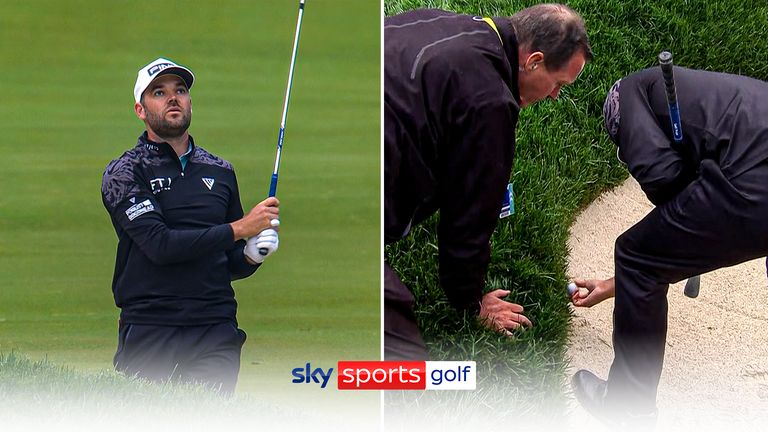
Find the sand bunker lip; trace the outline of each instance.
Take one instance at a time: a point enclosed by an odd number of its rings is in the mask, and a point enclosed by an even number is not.
[[[684,281],[669,287],[669,322],[665,362],[658,393],[659,420],[658,430],[732,430],[768,423],[768,282],[764,258],[703,275],[701,279],[701,292],[697,300],[683,296]],[[571,228],[569,242],[568,276],[584,278],[607,278],[613,276],[613,251],[615,238],[639,220],[653,208],[634,179],[629,178],[624,184],[602,195],[579,215]],[[569,343],[570,374],[579,369],[588,369],[605,379],[613,359],[612,336],[613,298],[589,309],[575,307]],[[599,423],[584,412],[573,399],[571,406],[571,421],[577,430],[603,430]]]

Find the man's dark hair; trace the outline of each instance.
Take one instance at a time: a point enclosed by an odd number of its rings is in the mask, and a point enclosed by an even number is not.
[[[509,17],[515,29],[519,46],[534,52],[539,51],[544,54],[544,65],[551,70],[561,70],[578,50],[582,51],[586,61],[590,61],[593,56],[582,17],[568,6],[560,4],[540,4],[522,10]]]

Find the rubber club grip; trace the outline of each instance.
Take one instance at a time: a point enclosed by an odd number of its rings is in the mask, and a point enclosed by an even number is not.
[[[668,101],[670,104],[678,102],[677,101],[673,70],[673,58],[671,53],[667,51],[664,51],[659,54],[658,59],[662,72],[665,83],[666,93]]]

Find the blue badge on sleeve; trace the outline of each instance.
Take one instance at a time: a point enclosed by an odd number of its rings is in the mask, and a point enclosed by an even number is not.
[[[499,218],[504,218],[509,216],[515,213],[513,186],[510,182],[507,187],[504,195],[503,202]]]

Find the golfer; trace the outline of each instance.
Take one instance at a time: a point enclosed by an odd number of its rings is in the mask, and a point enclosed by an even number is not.
[[[490,237],[496,226],[511,171],[515,149],[515,131],[520,109],[546,98],[556,99],[561,87],[574,82],[592,55],[582,18],[567,6],[556,4],[541,4],[521,11],[510,17],[485,18],[436,10],[415,10],[385,19],[385,118],[385,242],[393,243],[407,236],[412,229],[439,210],[440,222],[438,229],[440,283],[448,299],[456,309],[478,316],[488,327],[504,332],[522,325],[531,325],[521,306],[504,300],[510,291],[496,290],[484,294],[484,280],[490,256]],[[389,359],[425,359],[428,355],[413,313],[414,296],[385,262],[385,357]]]
[[[613,342],[615,357],[606,382],[587,371],[579,371],[573,379],[575,393],[585,408],[609,422],[651,424],[656,420],[656,395],[663,364],[667,327],[667,293],[669,284],[710,271],[768,255],[768,98],[768,83],[742,76],[675,67],[674,72],[683,136],[682,143],[674,143],[663,75],[659,67],[638,72],[618,81],[609,92],[604,105],[605,126],[613,142],[617,144],[619,156],[655,207],[647,216],[617,238],[615,245],[615,278],[604,280],[577,280],[577,285],[586,288],[572,297],[575,305],[588,307],[615,295]]]
[[[237,325],[235,296],[230,281],[250,276],[278,247],[278,200],[271,198],[259,203],[244,217],[234,170],[230,163],[198,147],[188,132],[192,111],[190,92],[195,77],[190,70],[161,57],[139,70],[134,90],[134,111],[147,127],[135,146],[108,165],[103,175],[102,198],[118,237],[116,261],[112,287],[116,305],[121,309],[118,344],[113,363],[118,371],[158,382],[173,381],[199,382],[228,395],[234,391],[239,369],[241,348],[247,336]]]

